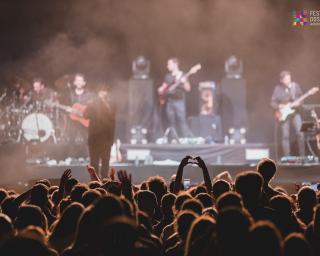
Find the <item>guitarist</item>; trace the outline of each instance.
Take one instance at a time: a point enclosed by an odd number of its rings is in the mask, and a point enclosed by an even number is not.
[[[186,117],[186,108],[185,104],[186,92],[190,92],[191,88],[189,81],[183,77],[183,72],[179,68],[179,62],[177,58],[170,58],[167,63],[167,68],[169,72],[165,76],[163,84],[158,88],[158,92],[161,97],[165,96],[166,99],[165,112],[168,123],[168,127],[172,129],[175,137],[187,137],[192,135],[187,124]],[[173,90],[169,89],[171,85],[175,84],[178,81],[180,85]]]
[[[288,71],[282,71],[280,74],[280,84],[276,86],[273,92],[271,100],[271,106],[277,111],[281,110],[287,103],[292,102],[298,98],[302,95],[302,91],[300,85],[297,83],[292,81],[291,77],[291,73]],[[301,126],[302,122],[301,114],[299,112],[299,109],[290,115],[282,122],[280,122],[282,141],[283,156],[290,156],[290,135],[291,125],[297,137],[299,152],[299,156],[304,156],[305,150],[305,146],[303,134],[300,131]],[[300,104],[292,107],[298,108]]]
[[[86,82],[85,77],[82,73],[77,73],[74,78],[73,83],[73,87],[69,87],[70,91],[70,105],[72,105],[76,103],[86,106],[91,99],[92,99],[94,95],[86,88]],[[69,132],[68,132],[70,139],[71,143],[82,144],[86,143],[87,133],[87,128],[80,124],[79,122],[70,120],[69,123]]]

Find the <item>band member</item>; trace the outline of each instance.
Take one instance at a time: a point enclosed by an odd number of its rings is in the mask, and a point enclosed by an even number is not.
[[[74,78],[73,83],[73,88],[71,88],[70,93],[70,105],[74,105],[76,103],[86,106],[91,99],[93,98],[93,93],[90,92],[86,87],[86,81],[84,75],[80,73],[77,73]],[[70,141],[74,143],[79,144],[85,143],[87,135],[87,128],[83,126],[80,122],[70,120],[69,125],[69,135]]]
[[[288,103],[291,103],[302,95],[302,91],[300,85],[297,83],[292,81],[291,77],[291,73],[288,71],[282,71],[280,74],[280,84],[276,86],[273,92],[271,100],[271,105],[274,109],[280,113],[286,107]],[[289,156],[291,152],[290,147],[290,130],[292,126],[297,137],[299,152],[300,156],[304,156],[305,150],[305,146],[303,134],[300,130],[302,122],[301,113],[300,115],[298,106],[302,103],[291,106],[297,110],[280,123],[282,138],[282,147],[284,156]]]
[[[40,78],[34,78],[33,81],[33,88],[31,92],[30,93],[31,98],[30,101],[35,107],[43,107],[41,106],[45,100],[52,98],[53,95],[53,91],[49,88],[46,87],[42,79]]]
[[[189,81],[183,77],[184,73],[179,69],[179,63],[177,58],[170,58],[167,63],[167,68],[169,72],[165,76],[163,84],[158,88],[158,92],[161,97],[165,96],[167,101],[166,103],[165,110],[169,128],[173,128],[173,131],[178,134],[179,137],[187,137],[192,135],[188,127],[186,119],[186,108],[185,104],[186,92],[190,92],[191,88]],[[176,83],[180,85],[173,90],[170,90],[170,86]]]
[[[74,103],[78,103],[86,105],[91,99],[93,95],[86,87],[86,82],[85,77],[83,74],[79,73],[77,73],[74,78],[73,85],[74,86],[74,90],[71,90],[71,92],[70,99],[72,104]]]
[[[98,92],[97,97],[93,98],[91,102],[88,105],[83,115],[90,120],[88,132],[88,144],[90,160],[90,163],[100,175],[102,178],[107,177],[109,167],[110,153],[114,138],[115,126],[115,109],[110,101],[110,97],[108,92],[105,88],[101,88]],[[101,168],[99,173],[99,165],[101,161]]]

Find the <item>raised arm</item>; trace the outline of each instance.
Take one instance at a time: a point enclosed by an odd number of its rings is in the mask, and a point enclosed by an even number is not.
[[[174,194],[178,194],[181,189],[182,179],[183,175],[183,171],[184,167],[188,164],[190,159],[192,159],[192,157],[190,156],[185,156],[181,161],[177,171],[176,178],[174,184]]]
[[[60,179],[59,189],[58,192],[57,205],[58,205],[60,201],[64,198],[65,190],[65,186],[67,182],[71,177],[71,169],[67,169],[62,175]]]
[[[212,184],[209,172],[208,171],[207,167],[205,163],[201,157],[199,156],[197,157],[196,158],[198,166],[202,169],[204,182],[206,187],[209,194],[211,194],[212,188]]]
[[[96,172],[95,168],[93,166],[89,166],[88,164],[87,169],[87,170],[89,174],[91,181],[96,181],[100,182],[101,181],[99,177]]]
[[[133,199],[132,184],[132,178],[131,174],[128,174],[126,170],[119,170],[117,173],[118,178],[121,183],[122,194],[124,195],[126,199],[127,199],[132,203],[133,203]]]

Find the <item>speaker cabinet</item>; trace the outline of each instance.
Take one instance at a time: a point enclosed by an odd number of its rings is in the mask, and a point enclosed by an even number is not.
[[[129,88],[128,111],[128,118],[127,127],[129,132],[132,127],[139,126],[149,129],[152,124],[152,117],[154,109],[154,100],[153,83],[153,79],[129,79]]]
[[[222,132],[221,119],[219,115],[201,115],[197,116],[193,116],[189,118],[190,127],[192,132],[194,136],[199,137],[208,138],[215,142],[221,142],[222,140]]]
[[[239,128],[243,127],[247,127],[248,119],[247,115],[246,98],[246,83],[245,79],[232,79],[224,78],[221,82],[221,113],[224,133],[226,134],[228,129],[231,127]]]

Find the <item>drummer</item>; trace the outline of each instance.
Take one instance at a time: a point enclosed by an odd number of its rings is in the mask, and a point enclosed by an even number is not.
[[[42,79],[40,78],[34,78],[33,81],[33,88],[31,92],[30,93],[30,100],[29,105],[30,103],[33,107],[34,111],[38,111],[42,110],[45,106],[44,105],[44,101],[47,100],[52,100],[54,93],[53,95],[53,90],[45,86],[45,85]]]

